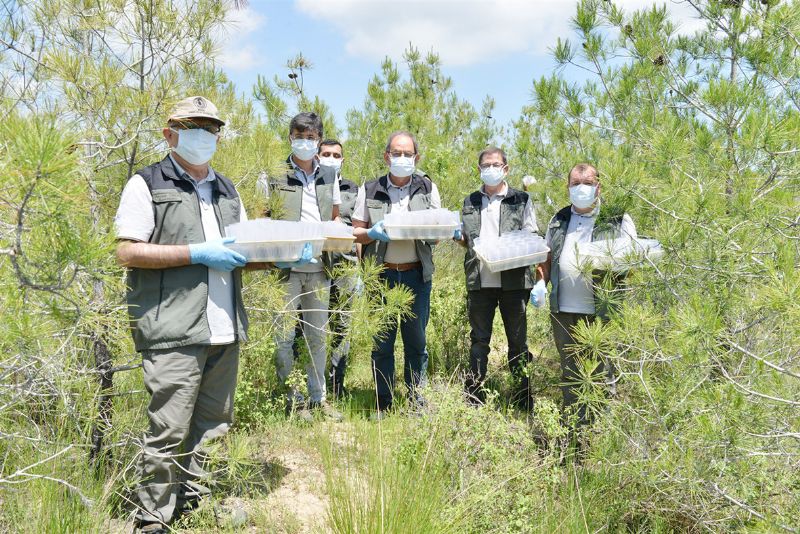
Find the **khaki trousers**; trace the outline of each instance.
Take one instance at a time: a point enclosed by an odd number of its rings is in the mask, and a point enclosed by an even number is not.
[[[139,465],[140,484],[137,491],[141,507],[137,514],[138,521],[169,523],[180,500],[188,500],[211,492],[204,484],[210,477],[204,468],[205,458],[203,444],[226,433],[233,421],[233,405],[239,358],[239,343],[223,345],[195,345],[171,349],[142,351],[145,386],[151,396],[148,411],[150,427],[144,439],[144,446]]]

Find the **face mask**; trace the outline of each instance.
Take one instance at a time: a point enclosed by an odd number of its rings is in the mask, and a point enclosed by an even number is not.
[[[178,134],[178,143],[173,149],[176,154],[192,165],[201,165],[210,161],[214,154],[217,146],[217,137],[213,134],[200,128],[179,130],[172,129],[170,130]]]
[[[293,139],[291,142],[292,151],[295,156],[301,160],[306,161],[311,160],[317,152],[317,141],[312,139]]]
[[[574,207],[581,209],[585,209],[591,206],[595,202],[596,194],[596,186],[584,184],[569,187],[569,192],[570,200]]]
[[[319,159],[320,165],[333,168],[338,171],[341,167],[342,163],[342,159],[333,157],[321,157]]]
[[[505,173],[502,167],[492,167],[494,166],[482,169],[481,168],[480,175],[481,180],[488,186],[495,186],[501,183],[504,179]]]
[[[390,166],[389,170],[392,175],[399,178],[409,177],[415,171],[415,164],[414,157],[407,157],[401,156],[399,157],[390,157]]]

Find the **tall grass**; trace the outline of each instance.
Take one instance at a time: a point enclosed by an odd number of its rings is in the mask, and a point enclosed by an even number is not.
[[[428,450],[415,458],[400,454],[396,445],[402,441],[402,434],[412,426],[403,418],[398,417],[375,424],[356,422],[347,442],[338,444],[328,440],[321,440],[321,452],[326,475],[326,487],[329,497],[329,526],[335,533],[395,534],[429,532],[445,533],[461,531],[460,524],[451,516],[452,479],[435,450]]]

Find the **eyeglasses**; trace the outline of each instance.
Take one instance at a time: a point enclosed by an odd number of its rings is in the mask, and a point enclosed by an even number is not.
[[[494,163],[483,164],[478,167],[482,170],[486,170],[490,168],[502,168],[506,165],[500,162],[496,162]]]
[[[389,154],[389,156],[394,158],[401,157],[412,157],[412,158],[416,156],[416,153],[411,152],[397,151],[391,151],[387,153]]]
[[[183,122],[185,123],[177,124],[173,125],[172,128],[176,128],[180,130],[190,130],[201,129],[206,131],[214,135],[220,134],[220,127],[210,124],[206,125],[202,125],[190,122]]]

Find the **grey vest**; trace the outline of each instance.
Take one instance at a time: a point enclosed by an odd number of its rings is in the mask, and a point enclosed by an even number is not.
[[[388,174],[365,183],[366,205],[369,215],[370,224],[374,225],[383,219],[390,209],[391,201],[388,191]],[[433,184],[427,175],[412,174],[409,195],[409,211],[416,211],[430,209],[431,205],[431,196]],[[425,241],[415,240],[416,252],[422,264],[424,281],[431,281],[434,270],[432,255],[432,245]],[[379,241],[373,241],[365,246],[363,251],[364,257],[374,257],[379,265],[383,263],[388,243]]]
[[[290,156],[287,160],[287,171],[283,174],[268,178],[270,208],[266,211],[266,216],[281,220],[292,221],[300,221],[302,212],[303,192],[303,184],[297,177],[294,169],[291,165]],[[333,197],[336,175],[336,171],[329,167],[319,166],[315,176],[315,188],[317,205],[322,221],[329,221],[333,219]],[[322,255],[323,264],[329,269],[332,264],[331,255],[325,251]],[[284,276],[288,276],[290,268],[283,270]]]
[[[341,203],[339,209],[339,215],[343,222],[349,226],[352,226],[352,215],[354,211],[359,188],[357,184],[350,180],[340,177],[340,189]]]
[[[340,177],[340,189],[341,203],[339,207],[339,214],[342,221],[349,226],[352,226],[352,216],[356,203],[359,186],[354,182]],[[331,253],[332,264],[335,265],[341,261],[348,261],[353,262],[357,261],[356,247],[354,243],[352,251],[346,254],[340,253]]]
[[[208,268],[201,264],[165,269],[149,269],[133,268],[129,270],[127,299],[136,351],[179,347],[205,342],[212,336],[206,314],[208,294]],[[140,170],[136,173],[143,178],[151,193],[155,226],[149,243],[168,245],[186,245],[205,241],[200,212],[200,203],[190,177],[179,176],[172,160],[168,158]],[[223,236],[225,226],[238,222],[240,218],[240,200],[232,182],[218,172],[213,183],[212,205]],[[234,287],[236,340],[246,340],[247,318],[241,297],[241,271],[237,268],[233,273]]]
[[[480,269],[480,262],[473,249],[475,238],[479,237],[481,229],[481,213],[483,205],[483,196],[480,191],[476,191],[465,198],[462,213],[463,230],[467,245],[464,263],[467,290],[481,290]],[[500,218],[500,234],[522,229],[524,224],[524,210],[529,198],[527,193],[509,187],[506,197],[501,201]],[[522,267],[501,272],[501,289],[509,290],[529,289],[533,287],[533,276],[530,267]]]
[[[551,261],[550,278],[551,282],[550,305],[551,312],[558,313],[560,308],[558,304],[560,268],[559,262],[572,213],[571,206],[567,206],[556,213],[549,225],[551,241]],[[624,273],[618,273],[596,270],[592,272],[595,307],[595,315],[606,321],[610,313],[618,308],[619,304],[616,293],[624,277]],[[596,224],[592,232],[592,241],[619,238],[621,233],[622,216],[612,218],[603,224]],[[604,287],[607,280],[610,284],[608,295],[599,295],[599,288]]]

